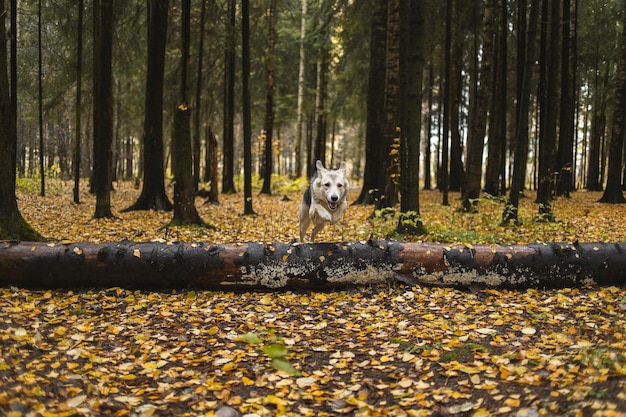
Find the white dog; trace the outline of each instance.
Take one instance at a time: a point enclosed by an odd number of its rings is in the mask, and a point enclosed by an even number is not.
[[[349,182],[346,176],[346,167],[345,162],[342,162],[340,168],[335,170],[325,168],[319,159],[316,163],[317,172],[312,177],[310,186],[305,192],[299,209],[300,233],[300,239],[303,243],[308,227],[312,222],[313,228],[311,235],[311,242],[315,241],[316,234],[321,231],[327,223],[335,224],[342,218],[347,207],[346,197],[349,190]]]

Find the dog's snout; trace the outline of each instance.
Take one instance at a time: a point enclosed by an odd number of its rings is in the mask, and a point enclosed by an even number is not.
[[[339,196],[337,195],[332,195],[331,198],[332,201],[334,202],[338,200],[339,198]]]

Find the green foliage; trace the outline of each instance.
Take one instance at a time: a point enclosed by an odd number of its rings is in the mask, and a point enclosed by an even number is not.
[[[299,376],[300,372],[292,366],[287,358],[289,352],[287,348],[282,342],[282,338],[278,337],[271,331],[260,328],[258,334],[251,331],[237,337],[237,341],[242,341],[254,345],[261,345],[260,350],[270,358],[270,366],[277,370],[292,376]]]
[[[421,217],[418,212],[414,211],[409,211],[405,212],[401,212],[399,216],[397,230],[398,234],[416,236],[423,235],[425,232]]]

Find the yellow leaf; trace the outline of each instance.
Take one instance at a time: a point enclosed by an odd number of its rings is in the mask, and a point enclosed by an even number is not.
[[[140,251],[139,249],[135,249],[133,253],[134,256],[138,258],[140,258],[141,254],[140,255]]]
[[[75,397],[68,400],[66,404],[70,408],[75,408],[77,407],[85,401],[87,397],[86,395],[80,395]]]
[[[520,403],[520,399],[516,398],[507,398],[504,402],[505,405],[512,407],[519,407],[521,402]]]

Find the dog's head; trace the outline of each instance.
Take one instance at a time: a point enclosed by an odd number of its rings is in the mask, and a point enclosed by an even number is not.
[[[342,162],[339,169],[335,170],[326,169],[320,160],[316,161],[317,175],[313,185],[317,192],[317,195],[324,195],[329,209],[333,211],[336,210],[345,199],[349,189],[349,182],[346,176],[346,166],[345,162]]]

